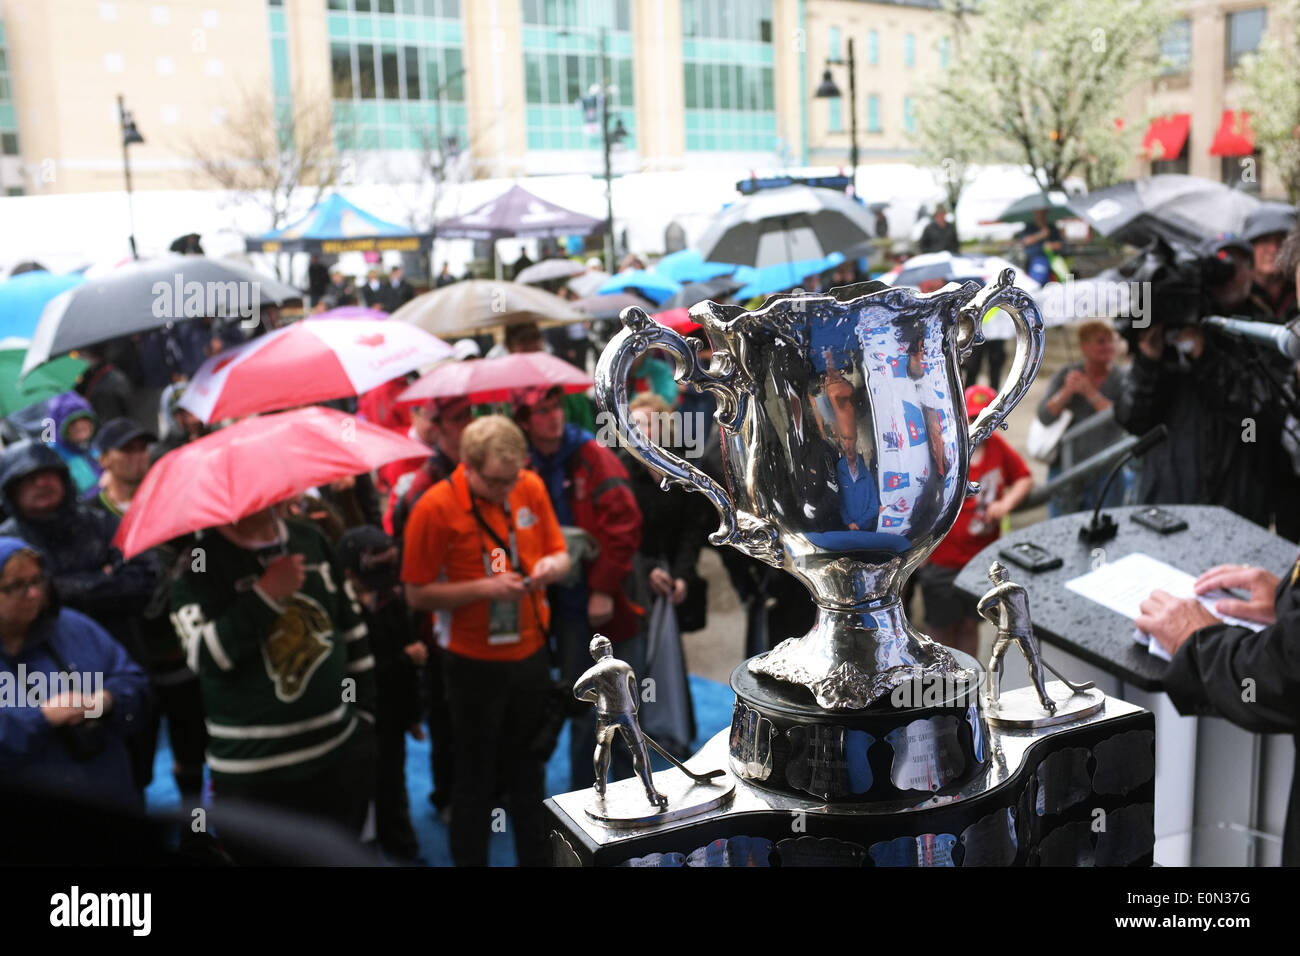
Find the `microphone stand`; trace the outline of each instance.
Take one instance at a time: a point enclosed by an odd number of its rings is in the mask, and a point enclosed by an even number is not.
[[[1142,455],[1152,447],[1166,439],[1168,435],[1168,429],[1164,424],[1160,424],[1144,435],[1116,462],[1103,485],[1090,523],[1080,529],[1079,540],[1091,544],[1100,543],[1114,538],[1118,532],[1118,523],[1108,514],[1102,514],[1101,509],[1112,484],[1124,466],[1131,460]]]

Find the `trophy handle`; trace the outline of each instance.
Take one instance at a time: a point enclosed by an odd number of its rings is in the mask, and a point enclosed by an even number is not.
[[[1045,349],[1044,323],[1038,308],[1029,294],[1013,285],[1014,273],[1013,269],[1004,269],[996,281],[985,286],[960,310],[958,347],[967,350],[983,341],[982,319],[991,309],[999,308],[1008,314],[1016,328],[1016,350],[1008,377],[992,402],[982,410],[970,427],[969,436],[970,448],[982,443],[999,426],[1027,392],[1040,367]]]
[[[651,442],[628,416],[627,376],[635,358],[650,348],[662,348],[676,356],[676,381],[693,384],[714,394],[718,401],[717,422],[733,427],[745,416],[749,396],[734,386],[736,372],[734,360],[728,351],[715,351],[711,368],[702,368],[695,350],[680,334],[654,321],[641,308],[629,307],[620,315],[624,328],[613,338],[603,352],[595,370],[594,385],[597,401],[608,421],[600,423],[602,432],[611,419],[620,444],[637,460],[665,475],[663,486],[678,485],[705,495],[717,510],[722,524],[709,537],[714,545],[728,544],[763,560],[770,560],[776,555],[776,531],[765,522],[739,515],[724,488],[694,465]]]

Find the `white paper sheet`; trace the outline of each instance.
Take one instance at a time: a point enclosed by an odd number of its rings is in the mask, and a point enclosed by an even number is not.
[[[1229,624],[1243,626],[1258,631],[1265,625],[1219,614],[1214,607],[1215,602],[1233,595],[1218,590],[1198,597],[1194,593],[1195,576],[1142,553],[1134,553],[1112,562],[1105,563],[1093,571],[1066,582],[1066,588],[1135,621],[1140,614],[1140,605],[1155,589],[1163,590],[1178,598],[1196,597],[1211,614]],[[1134,640],[1147,646],[1150,654],[1169,661],[1170,656],[1159,643],[1135,628]]]

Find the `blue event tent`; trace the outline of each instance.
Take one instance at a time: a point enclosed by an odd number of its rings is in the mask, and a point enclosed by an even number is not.
[[[290,252],[316,252],[335,255],[351,251],[372,252],[392,251],[413,252],[432,244],[432,234],[417,232],[406,226],[386,222],[354,205],[336,193],[327,197],[303,217],[290,225],[258,237],[246,239],[246,251],[269,253]]]

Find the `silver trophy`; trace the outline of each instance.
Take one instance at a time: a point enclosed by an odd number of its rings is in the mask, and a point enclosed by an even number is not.
[[[911,628],[899,598],[904,583],[951,528],[968,493],[969,452],[998,426],[1027,391],[1043,358],[1043,321],[1030,296],[1012,285],[1013,272],[1007,270],[982,289],[972,282],[927,294],[870,283],[833,290],[829,295],[777,295],[756,312],[706,301],[690,309],[691,318],[702,324],[714,347],[712,363],[704,369],[687,341],[634,307],[623,312],[624,328],[604,351],[595,374],[596,395],[632,455],[673,482],[704,493],[719,511],[721,525],[711,538],[797,576],[812,591],[818,610],[814,629],[748,661],[749,671],[808,689],[823,710],[864,709],[906,682],[921,679],[971,680],[972,673],[947,649]],[[724,453],[725,488],[690,463],[651,443],[629,418],[626,380],[636,356],[653,347],[672,353],[678,361],[677,379],[714,394]],[[1009,380],[973,423],[967,423],[959,365],[982,340],[981,321],[994,308],[1008,313],[1018,334]]]

